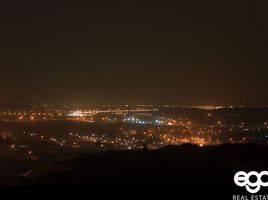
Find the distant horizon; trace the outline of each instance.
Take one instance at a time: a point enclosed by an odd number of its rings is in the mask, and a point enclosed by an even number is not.
[[[71,106],[69,107],[76,106],[93,106],[91,107],[97,106],[95,107],[102,106],[110,106],[114,107],[118,106],[119,107],[144,106],[158,106],[165,107],[169,106],[182,107],[213,107],[217,108],[223,107],[221,108],[228,107],[235,107],[233,108],[242,107],[268,107],[268,103],[267,105],[230,105],[204,104],[182,104],[0,104],[0,106],[35,106],[39,107],[50,106]]]

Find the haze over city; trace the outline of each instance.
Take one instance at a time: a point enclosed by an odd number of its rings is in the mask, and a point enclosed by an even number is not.
[[[88,104],[92,105],[107,104],[161,104],[196,105],[267,105],[268,96],[264,89],[268,83],[267,74],[267,58],[264,52],[267,42],[266,10],[263,1],[170,1],[121,1],[117,0],[100,2],[85,1],[69,2],[47,1],[49,2],[29,1],[4,2],[0,9],[1,28],[0,39],[1,44],[0,53],[0,64],[1,72],[0,76],[1,104]]]

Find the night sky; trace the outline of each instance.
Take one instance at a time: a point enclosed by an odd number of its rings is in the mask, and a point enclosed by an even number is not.
[[[267,1],[255,0],[234,1],[180,0],[175,1],[123,0],[98,1],[94,3],[89,1],[15,1],[0,4],[0,104],[104,104],[148,104],[209,105],[268,105],[268,94],[267,89],[268,83],[267,32]]]

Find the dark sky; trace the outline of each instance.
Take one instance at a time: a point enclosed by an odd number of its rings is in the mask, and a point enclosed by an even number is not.
[[[267,32],[267,1],[253,0],[233,1],[183,0],[172,1],[130,0],[93,1],[11,1],[0,4],[0,98],[0,104],[26,103],[35,104],[70,104],[74,103],[93,104],[135,104],[139,103],[166,104],[180,104],[257,105],[268,105],[268,94],[267,89],[268,83]]]

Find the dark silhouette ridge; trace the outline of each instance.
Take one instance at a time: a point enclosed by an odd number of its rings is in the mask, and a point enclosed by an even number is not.
[[[215,187],[223,189],[229,187],[233,189],[228,191],[244,189],[234,185],[233,180],[234,174],[239,170],[248,171],[262,171],[267,169],[268,165],[267,154],[268,156],[268,147],[259,145],[249,144],[240,145],[236,144],[227,144],[219,146],[209,146],[201,147],[194,145],[185,144],[178,146],[167,146],[157,150],[117,151],[107,151],[100,153],[80,155],[76,158],[62,161],[51,162],[46,165],[35,168],[23,176],[18,178],[16,185],[27,186],[71,186],[75,187],[84,186],[175,186],[195,188],[196,187]]]

